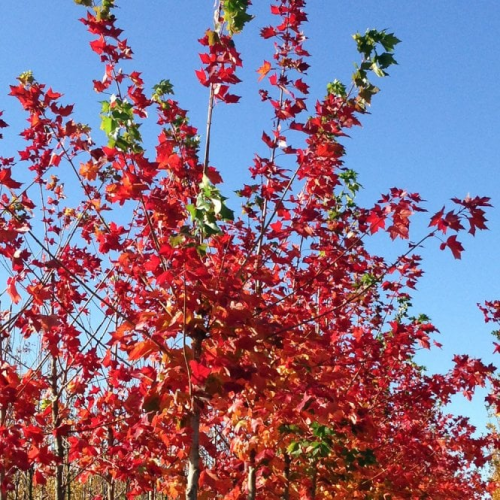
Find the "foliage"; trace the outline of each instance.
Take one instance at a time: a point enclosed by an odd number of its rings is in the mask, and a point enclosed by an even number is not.
[[[425,315],[411,316],[411,295],[422,272],[418,248],[435,239],[457,259],[464,250],[460,233],[486,229],[485,208],[491,206],[487,197],[458,198],[430,218],[428,232],[417,237],[411,232],[411,218],[426,211],[420,196],[394,187],[371,207],[361,207],[356,198],[360,186],[356,173],[344,166],[342,137],[360,121],[378,90],[369,78],[387,76],[398,40],[391,32],[372,30],[353,36],[361,57],[350,86],[333,79],[315,105],[308,102],[306,38],[302,30],[307,18],[305,0],[278,0],[270,3],[276,21],[259,33],[275,47],[272,62],[265,60],[258,70],[261,100],[268,104],[273,126],[261,134],[268,153],[256,157],[238,194],[243,214],[233,212],[219,172],[210,162],[211,127],[215,106],[239,102],[234,90],[242,63],[235,37],[252,18],[250,1],[220,0],[215,7],[215,23],[200,38],[202,68],[195,73],[208,92],[208,121],[204,142],[175,97],[171,80],[161,80],[149,95],[139,72],[123,70],[133,53],[117,24],[114,1],[74,1],[90,8],[82,21],[93,37],[90,46],[104,65],[104,76],[92,82],[101,102],[101,128],[106,139],[101,145],[88,126],[77,122],[61,95],[25,72],[10,90],[28,116],[28,127],[21,133],[26,144],[16,157],[0,157],[0,251],[8,273],[5,290],[11,301],[3,312],[0,339],[0,478],[2,500],[24,480],[25,488],[50,488],[57,500],[69,497],[89,484],[88,494],[100,499],[95,483],[112,499],[122,494],[134,499],[153,491],[157,498],[294,499],[335,498],[482,498],[488,485],[479,469],[487,463],[497,433],[477,437],[467,418],[449,416],[445,409],[453,395],[462,393],[470,398],[476,387],[491,384],[490,404],[496,408],[500,386],[493,367],[464,355],[455,357],[451,371],[431,376],[414,361],[418,348],[430,349],[436,329]],[[392,239],[414,240],[403,255],[391,262],[366,250],[366,240],[382,231]],[[159,131],[154,152],[146,149],[140,125],[155,113]],[[498,302],[482,305],[488,320],[498,320]],[[20,352],[28,339],[40,352]]]

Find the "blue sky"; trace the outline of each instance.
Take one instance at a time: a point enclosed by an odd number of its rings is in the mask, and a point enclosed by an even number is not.
[[[311,87],[311,102],[324,94],[326,83],[336,78],[348,82],[357,56],[351,34],[368,28],[387,29],[403,41],[395,52],[399,65],[391,70],[391,77],[379,82],[382,92],[375,97],[370,116],[364,116],[363,125],[345,142],[347,149],[346,166],[357,171],[362,185],[361,202],[368,205],[393,186],[421,193],[431,214],[454,196],[490,196],[497,207],[488,213],[490,231],[477,235],[475,239],[465,236],[462,261],[455,261],[449,252],[439,252],[437,242],[429,243],[423,251],[425,275],[412,302],[416,312],[426,313],[441,331],[442,350],[423,354],[420,360],[433,371],[449,368],[453,353],[467,353],[493,362],[491,326],[485,325],[475,303],[500,297],[500,176],[499,172],[500,106],[498,96],[498,28],[500,24],[500,5],[497,0],[438,2],[431,0],[404,2],[400,0],[367,0],[360,2],[341,0],[311,0],[309,23],[305,25],[312,66],[307,80]],[[15,99],[7,97],[8,87],[22,71],[33,70],[36,79],[64,93],[68,102],[75,102],[76,119],[94,126],[98,138],[99,97],[92,91],[91,79],[101,79],[103,70],[96,55],[88,48],[89,35],[77,20],[86,11],[69,0],[55,0],[51,2],[3,0],[2,5],[3,24],[0,33],[0,108],[5,111],[4,119],[13,127],[0,146],[1,154],[8,155],[21,147],[16,135],[26,124]],[[141,70],[148,88],[165,77],[173,82],[179,102],[190,111],[191,122],[204,130],[208,92],[198,84],[193,70],[200,68],[197,40],[211,24],[212,0],[173,1],[169,0],[118,0],[118,16],[136,56],[129,69]],[[215,109],[212,163],[219,167],[226,181],[225,194],[237,188],[257,148],[261,148],[259,136],[270,123],[270,113],[257,96],[257,68],[272,57],[272,45],[257,38],[259,29],[269,23],[266,0],[254,0],[254,19],[236,40],[247,69],[241,74],[245,80],[236,91],[244,96],[240,105]],[[484,425],[486,414],[480,393],[469,405],[458,398],[452,409],[471,416],[476,425]],[[404,247],[391,246],[388,239],[376,238],[372,247],[384,255],[397,255]],[[426,219],[415,225],[415,240],[426,231]]]

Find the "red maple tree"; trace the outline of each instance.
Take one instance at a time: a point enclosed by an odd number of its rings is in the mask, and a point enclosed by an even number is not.
[[[269,104],[273,127],[261,134],[267,154],[257,155],[239,192],[243,213],[235,215],[222,191],[222,176],[209,159],[214,105],[239,102],[234,90],[242,62],[234,38],[251,18],[249,0],[218,0],[214,25],[202,35],[198,79],[209,91],[207,128],[203,144],[187,113],[174,98],[172,84],[164,79],[148,94],[139,71],[125,72],[121,65],[133,53],[116,22],[114,0],[104,0],[81,20],[93,37],[90,46],[104,64],[104,77],[92,83],[103,100],[100,125],[106,136],[105,144],[96,143],[89,127],[74,121],[73,106],[62,104],[62,95],[24,73],[11,91],[28,115],[28,126],[22,133],[26,145],[17,158],[0,158],[0,252],[8,266],[6,289],[12,303],[2,314],[0,345],[0,498],[6,499],[17,471],[30,471],[37,486],[54,477],[56,500],[68,497],[71,483],[99,476],[106,482],[108,499],[118,498],[117,485],[125,485],[128,499],[153,490],[164,498],[287,499],[352,498],[378,499],[419,498],[446,499],[481,498],[488,487],[480,469],[487,462],[496,435],[477,436],[466,418],[449,416],[445,407],[455,393],[470,397],[476,387],[492,383],[491,405],[497,403],[495,368],[467,356],[457,356],[449,373],[430,375],[414,361],[418,348],[430,349],[436,329],[425,316],[411,316],[410,297],[422,272],[418,250],[424,242],[436,239],[458,259],[463,249],[459,233],[486,229],[484,208],[490,206],[488,197],[457,199],[430,218],[429,229],[394,262],[368,252],[366,242],[372,234],[385,230],[392,239],[410,239],[413,214],[425,212],[420,195],[394,188],[369,209],[356,203],[357,174],[344,166],[342,137],[361,119],[377,90],[369,78],[387,75],[398,39],[389,32],[372,30],[354,36],[361,59],[349,89],[335,79],[316,103],[308,101],[305,0],[276,0],[270,3],[275,23],[262,29],[261,36],[274,44],[274,54],[257,69],[261,100]],[[154,113],[159,128],[155,151],[145,151],[140,125]],[[40,356],[16,354],[11,345],[15,338],[29,339],[38,346]],[[498,303],[488,303],[491,319],[498,319]],[[76,2],[92,8],[92,0]]]

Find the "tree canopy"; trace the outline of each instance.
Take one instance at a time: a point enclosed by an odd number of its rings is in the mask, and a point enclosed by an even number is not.
[[[128,71],[133,53],[120,26],[115,0],[74,0],[87,8],[81,21],[92,36],[90,47],[102,63],[102,74],[90,77],[101,102],[100,132],[77,120],[79,110],[28,70],[9,89],[27,117],[23,150],[0,157],[0,252],[4,266],[8,304],[3,303],[0,343],[0,499],[22,490],[29,499],[35,488],[51,488],[56,499],[70,498],[77,484],[87,484],[89,498],[200,498],[249,499],[389,498],[480,499],[492,488],[482,471],[498,441],[495,430],[478,437],[467,418],[450,415],[445,408],[455,393],[471,397],[476,387],[490,387],[489,404],[496,411],[499,385],[494,366],[466,355],[457,355],[449,372],[431,375],[415,359],[416,350],[435,347],[435,327],[425,315],[414,315],[410,301],[422,272],[419,248],[432,244],[459,260],[464,250],[462,234],[485,230],[490,199],[481,195],[454,199],[430,217],[419,194],[395,187],[370,206],[361,206],[356,196],[360,188],[357,173],[344,165],[345,139],[350,129],[359,125],[396,59],[397,35],[373,28],[353,36],[359,57],[350,83],[332,79],[319,97],[309,98],[306,0],[277,0],[269,3],[274,22],[262,28],[259,35],[269,43],[269,56],[256,68],[261,100],[268,105],[270,125],[257,140],[258,153],[246,170],[241,165],[241,185],[235,196],[226,190],[222,173],[211,161],[212,124],[219,106],[237,105],[242,62],[237,36],[253,19],[250,0],[217,0],[212,24],[200,37],[199,92],[207,92],[207,127],[199,132],[175,96],[173,83],[165,78],[148,91],[139,70]],[[368,250],[366,241],[379,232],[409,243],[403,253],[393,261]],[[493,300],[482,305],[487,321],[499,322],[500,302]],[[422,234],[412,233],[412,218],[426,218],[429,228]],[[157,126],[153,148],[143,135],[145,122]]]

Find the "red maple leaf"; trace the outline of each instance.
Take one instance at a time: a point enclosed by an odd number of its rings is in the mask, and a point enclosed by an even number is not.
[[[192,378],[196,385],[200,385],[203,384],[212,371],[207,367],[201,363],[194,360],[190,360],[189,365],[190,365]]]
[[[0,184],[4,185],[9,188],[14,189],[16,189],[22,186],[22,183],[15,181],[11,176],[11,167],[7,167],[0,170]]]
[[[442,250],[446,248],[446,247],[450,248],[455,259],[461,259],[461,254],[464,250],[464,248],[462,244],[457,240],[457,235],[452,235],[454,236],[451,236],[444,242],[440,245],[440,249]]]
[[[385,221],[386,219],[381,210],[373,209],[370,213],[366,220],[366,221],[370,226],[370,234],[375,234],[379,230],[385,228]]]

